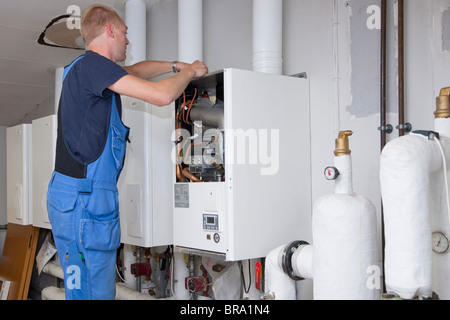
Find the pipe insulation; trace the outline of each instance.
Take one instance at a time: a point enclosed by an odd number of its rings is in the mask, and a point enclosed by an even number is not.
[[[379,298],[379,291],[369,286],[368,282],[371,275],[367,270],[378,263],[377,251],[376,214],[374,205],[366,198],[352,192],[351,177],[351,155],[335,157],[335,167],[341,172],[335,186],[335,194],[325,196],[316,201],[313,211],[313,242],[314,246],[313,263],[313,274],[314,300],[375,300]]]
[[[283,30],[283,0],[253,0],[253,69],[254,71],[281,75],[283,71],[283,52],[282,48]]]
[[[428,298],[432,297],[433,289],[433,259],[438,265],[437,283],[434,288],[441,298],[450,298],[449,291],[450,281],[448,277],[450,261],[449,254],[438,256],[432,253],[432,231],[440,231],[450,235],[446,188],[444,178],[444,165],[443,159],[450,160],[450,119],[435,119],[435,130],[440,133],[440,144],[421,134],[412,134],[395,139],[388,144],[382,154],[380,162],[380,172],[381,190],[385,215],[384,219],[386,243],[385,254],[385,279],[387,293],[397,295],[404,299],[412,299],[417,297]]]
[[[292,256],[292,264],[294,275],[301,278],[308,279],[313,279],[313,261],[314,247],[311,245],[306,245],[302,247],[304,248],[300,248],[295,251]]]
[[[126,287],[124,283],[116,283],[116,295],[115,299],[118,300],[173,300],[169,298],[167,299],[162,299],[151,296]],[[51,286],[43,289],[41,293],[42,300],[65,300],[64,288],[59,288]],[[49,262],[44,267],[42,270],[45,273],[55,277],[62,280],[64,279],[64,275],[61,266],[55,263]]]
[[[288,276],[283,270],[281,261],[282,253],[285,247],[286,246],[282,246],[273,250],[267,255],[265,263],[265,288],[266,296],[270,296],[273,300],[296,300],[296,292],[295,281]]]
[[[186,258],[184,253],[174,252],[172,261],[171,266],[171,286],[172,294],[176,300],[188,300],[191,296],[189,292],[185,286],[185,280],[189,275],[189,267],[188,269]]]
[[[450,209],[448,206],[448,197],[450,196],[448,193],[448,188],[450,187],[448,179],[449,175],[450,155],[450,119],[446,118],[437,118],[435,121],[435,130],[440,133],[440,142],[445,160],[445,167],[442,168],[442,172],[436,174],[444,185],[437,185],[437,191],[435,195],[433,192],[435,199],[435,211],[432,217],[432,231],[438,231],[442,232],[448,237],[450,234]],[[438,293],[441,300],[450,300],[450,256],[448,252],[445,254],[433,254],[433,267],[434,265],[433,276],[434,281],[433,285],[434,291]],[[447,174],[447,178],[442,176],[445,171]],[[444,186],[447,182],[447,188]]]

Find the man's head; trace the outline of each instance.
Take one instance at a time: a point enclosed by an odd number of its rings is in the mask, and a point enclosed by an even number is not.
[[[128,41],[126,37],[127,28],[121,17],[112,9],[106,6],[100,5],[92,5],[83,12],[81,19],[81,34],[87,48],[100,39],[109,45],[112,55],[111,59],[115,61],[123,61],[126,57],[126,48]]]

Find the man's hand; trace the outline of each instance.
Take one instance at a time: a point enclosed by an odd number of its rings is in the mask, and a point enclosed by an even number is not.
[[[191,64],[189,64],[181,62],[178,63],[177,66],[179,70],[180,71],[185,70],[183,69],[189,68],[193,70],[195,75],[194,78],[199,78],[203,76],[208,73],[208,69],[206,65],[202,62],[198,60]]]

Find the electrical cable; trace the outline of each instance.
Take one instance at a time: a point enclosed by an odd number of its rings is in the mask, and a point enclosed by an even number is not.
[[[247,295],[249,293],[251,286],[251,264],[249,259],[248,261],[248,265],[249,277],[249,281],[248,288],[245,287],[245,280],[243,272],[243,266],[241,261],[239,262],[243,286],[244,287],[244,291]]]
[[[442,157],[443,161],[444,177],[445,188],[446,190],[447,210],[449,218],[449,223],[450,221],[450,200],[448,183],[447,170],[447,164],[445,154],[442,146],[439,140],[436,136],[433,136],[433,138],[437,143],[439,147]]]
[[[137,279],[137,277],[135,277],[133,281],[127,281],[121,276],[117,266],[117,264],[115,264],[116,270],[118,276],[122,281],[123,282],[129,284],[135,283]]]

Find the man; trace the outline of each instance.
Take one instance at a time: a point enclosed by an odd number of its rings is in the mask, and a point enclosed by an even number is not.
[[[116,62],[125,61],[127,41],[127,26],[114,10],[104,6],[94,5],[85,10],[81,19],[81,32],[87,48],[86,52],[64,70],[63,85],[58,114],[58,132],[55,169],[50,182],[47,197],[47,205],[53,233],[61,264],[64,271],[66,299],[106,299],[110,300],[115,298],[115,267],[116,251],[120,244],[120,231],[117,188],[116,184],[123,167],[129,130],[121,121],[121,105],[120,94],[134,97],[158,106],[164,106],[169,104],[181,95],[191,80],[203,76],[209,69],[201,62],[197,61],[193,63],[145,61],[132,66],[122,68]],[[171,71],[179,71],[176,75],[158,82],[150,82],[146,80]]]

